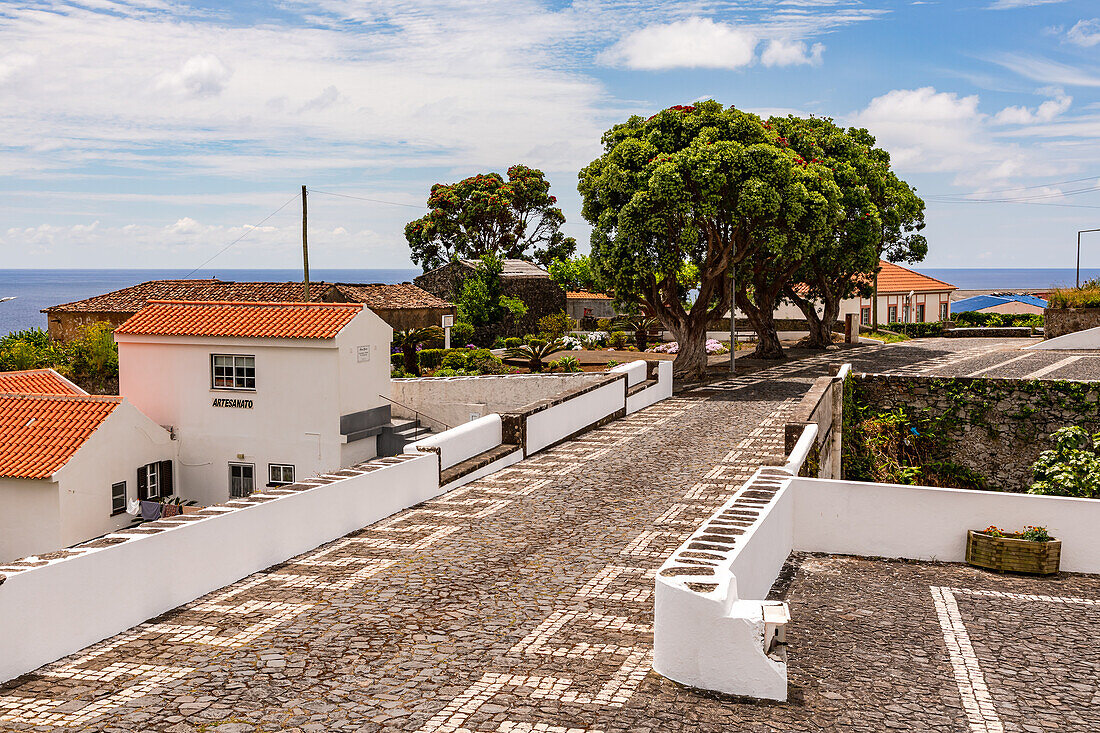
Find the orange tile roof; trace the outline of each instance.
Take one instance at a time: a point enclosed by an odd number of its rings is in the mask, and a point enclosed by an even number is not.
[[[364,307],[359,303],[322,303],[151,301],[147,305],[115,330],[115,334],[226,337],[326,339],[335,337]]]
[[[87,393],[75,386],[52,369],[37,369],[32,370],[0,372],[0,393],[36,394],[41,395],[79,395]]]
[[[37,479],[49,477],[63,466],[90,437],[101,424],[122,402],[122,397],[79,395],[30,395],[0,394],[0,476]]]
[[[610,300],[611,297],[602,293],[595,293],[583,291],[566,291],[566,299],[580,299],[603,300]]]
[[[947,283],[880,259],[880,271],[878,279],[878,294],[891,293],[902,293],[907,294],[911,291],[921,292],[940,291],[954,291],[956,287]]]

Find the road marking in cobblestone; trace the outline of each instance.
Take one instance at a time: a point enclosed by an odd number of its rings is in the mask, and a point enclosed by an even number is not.
[[[967,377],[975,377],[1030,357],[1034,355],[1033,353],[1025,353],[1025,354],[1011,358],[993,365],[986,367],[965,375]]]
[[[1056,371],[1077,361],[1085,357],[1082,356],[1070,356],[1052,364],[1025,375],[1023,378],[1028,379],[1036,379]]]
[[[934,602],[963,706],[968,719],[971,733],[1003,733],[1003,726],[997,714],[983,674],[958,608],[954,595],[950,589],[933,586],[931,592]]]

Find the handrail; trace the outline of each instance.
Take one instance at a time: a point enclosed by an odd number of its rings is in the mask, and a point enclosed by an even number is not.
[[[422,415],[442,425],[448,429],[455,427],[426,413],[422,413],[417,409],[381,394],[378,396],[392,403],[403,407],[408,410],[412,411],[416,417],[417,426],[414,432],[414,440],[419,438],[420,418]]]
[[[788,457],[788,462],[782,467],[793,475],[798,475],[818,435],[819,427],[816,423],[809,423],[804,429]]]

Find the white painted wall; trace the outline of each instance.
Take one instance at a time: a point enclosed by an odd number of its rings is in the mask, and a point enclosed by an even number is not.
[[[175,607],[370,524],[439,494],[436,455],[426,454],[375,471],[174,527],[158,534],[137,536],[123,543],[94,550],[9,576],[0,589],[0,681],[11,679],[163,613]]]
[[[159,424],[173,426],[179,440],[178,494],[207,505],[229,499],[229,462],[254,463],[257,489],[267,484],[269,463],[294,464],[297,480],[375,457],[375,439],[371,437],[347,445],[340,433],[340,416],[386,404],[383,396],[389,394],[389,344],[393,330],[374,313],[365,308],[333,339],[279,339],[116,336],[119,346],[120,393]],[[256,388],[253,392],[212,388],[210,358],[212,354],[254,355],[256,362]],[[215,398],[252,400],[252,409],[213,407]],[[359,346],[369,347],[369,360],[359,361]]]
[[[1025,348],[1032,350],[1095,350],[1100,349],[1100,326],[1048,339]]]
[[[673,392],[673,361],[659,361],[657,365],[657,383],[633,395],[628,395],[626,403],[626,411],[628,415],[635,412],[672,396]]]
[[[109,414],[86,442],[50,480],[0,479],[0,562],[52,551],[94,538],[132,523],[133,517],[124,513],[111,516],[111,484],[126,481],[128,501],[136,499],[136,475],[138,467],[154,462],[175,459],[177,445],[166,431],[124,400]]]
[[[439,449],[441,471],[447,469],[479,454],[502,445],[502,420],[500,415],[494,413],[443,432],[407,445],[404,452],[415,454],[423,448],[435,447]]]
[[[1100,501],[1095,500],[1008,493],[797,478],[792,486],[796,493],[794,520],[795,550],[953,562],[965,561],[966,530],[995,526],[1014,531],[1026,525],[1046,526],[1051,535],[1062,540],[1061,563],[1063,571],[1100,573],[1100,537],[1095,530],[1100,524]]]
[[[627,375],[627,387],[633,387],[645,381],[647,376],[647,365],[645,361],[639,360],[618,365],[608,370],[612,373],[619,373]]]
[[[527,419],[526,428],[526,453],[530,455],[567,437],[585,428],[625,407],[625,391],[624,380],[617,380],[578,396],[530,415]]]
[[[422,423],[438,432],[492,413],[512,412],[532,403],[555,396],[565,391],[578,389],[603,377],[602,373],[572,373],[568,374],[500,375],[404,379],[394,379],[391,383],[391,397],[397,404],[392,405],[392,415],[410,420],[415,417],[414,410],[419,411]]]
[[[880,325],[887,323],[890,306],[897,307],[897,317],[899,321],[905,320],[905,303],[909,303],[911,307],[908,322],[918,321],[917,305],[925,305],[924,322],[939,322],[941,303],[947,303],[949,317],[951,313],[950,304],[950,291],[915,292],[911,300],[907,293],[881,293],[878,297],[879,319]],[[849,298],[841,301],[838,321],[843,322],[845,315],[849,313],[860,314],[862,308],[872,308],[872,298]],[[788,319],[804,319],[804,315],[798,307],[788,302],[784,302],[776,309],[774,317]],[[816,310],[820,314],[823,308],[819,303]],[[745,316],[739,312],[739,317]]]

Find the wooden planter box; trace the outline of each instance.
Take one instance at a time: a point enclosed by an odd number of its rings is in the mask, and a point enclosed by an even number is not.
[[[1045,542],[1038,542],[1008,537],[995,537],[980,531],[969,530],[967,535],[966,562],[971,565],[1003,572],[1005,571],[1038,574],[1053,574],[1059,571],[1061,541],[1056,539]]]

